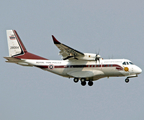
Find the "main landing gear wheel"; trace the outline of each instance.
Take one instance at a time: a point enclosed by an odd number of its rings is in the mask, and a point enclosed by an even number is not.
[[[86,79],[85,78],[81,78],[81,85],[84,86],[86,85]]]
[[[80,85],[85,86],[86,85],[86,81],[84,81],[80,83],[82,84]]]
[[[79,80],[79,78],[74,78],[73,82],[74,81],[76,84]]]
[[[89,86],[92,86],[93,84],[92,80],[91,82],[90,80],[88,83]]]
[[[128,77],[127,79],[126,77],[125,82],[128,83],[129,81]]]

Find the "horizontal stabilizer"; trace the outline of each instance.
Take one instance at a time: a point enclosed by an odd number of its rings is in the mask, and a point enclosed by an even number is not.
[[[11,57],[3,57],[9,61],[5,61],[7,62],[11,62],[16,63],[21,61],[23,61],[17,58]]]
[[[8,60],[6,62],[10,63],[14,63],[24,66],[33,66],[33,65],[26,62],[24,61],[26,60],[17,59],[19,58],[9,57],[3,57]]]

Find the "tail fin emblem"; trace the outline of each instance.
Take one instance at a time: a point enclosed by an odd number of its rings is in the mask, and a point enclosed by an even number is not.
[[[9,36],[10,40],[15,40],[15,36],[13,35],[14,36]]]

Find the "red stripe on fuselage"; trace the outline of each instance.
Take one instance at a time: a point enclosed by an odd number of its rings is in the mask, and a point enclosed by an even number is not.
[[[116,67],[117,70],[123,70],[123,69],[120,65],[112,64],[109,64],[105,65],[95,65],[97,66],[93,65],[64,65],[56,66],[55,64],[54,68],[89,68],[87,67],[96,68],[101,68],[99,67],[107,68]],[[36,67],[44,68],[48,68],[49,64],[48,66],[38,66]]]

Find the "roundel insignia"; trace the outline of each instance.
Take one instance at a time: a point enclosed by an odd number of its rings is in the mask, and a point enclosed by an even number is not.
[[[53,65],[49,65],[48,67],[51,71],[52,69],[53,71],[54,67]]]
[[[124,69],[126,72],[130,70],[129,69],[128,67],[124,67]]]

